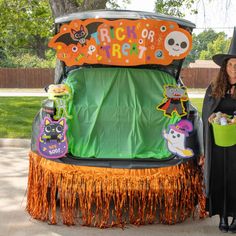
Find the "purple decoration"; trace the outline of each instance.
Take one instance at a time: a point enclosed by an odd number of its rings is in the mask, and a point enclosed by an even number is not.
[[[41,124],[40,129],[40,133],[37,142],[38,152],[44,157],[53,159],[58,158],[66,156],[65,155],[68,151],[68,146],[67,142],[66,135],[67,126],[65,118],[62,118],[58,121],[52,121],[50,117],[45,117]]]

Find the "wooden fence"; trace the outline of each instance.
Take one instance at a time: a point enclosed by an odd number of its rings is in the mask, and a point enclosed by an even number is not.
[[[0,88],[42,88],[48,85],[53,83],[54,77],[54,70],[52,69],[32,68],[0,68]]]
[[[206,88],[213,79],[216,78],[217,74],[218,74],[219,70],[218,68],[183,68],[181,72],[181,77],[186,87],[187,86],[189,88]]]
[[[54,69],[48,69],[32,68],[28,69],[16,68],[0,68],[0,88],[42,88],[48,85],[53,83],[54,73]],[[212,79],[215,78],[219,70],[215,68],[186,68],[181,70],[181,77],[185,85],[189,88],[206,88]]]

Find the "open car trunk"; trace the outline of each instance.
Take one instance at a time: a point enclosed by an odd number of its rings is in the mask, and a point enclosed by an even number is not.
[[[67,129],[68,149],[68,153],[66,157],[56,160],[65,163],[79,165],[124,168],[146,168],[168,166],[177,164],[187,160],[180,158],[169,151],[166,141],[163,136],[163,131],[168,129],[169,126],[175,124],[181,119],[175,111],[171,117],[165,116],[163,111],[157,110],[157,106],[161,104],[165,98],[165,85],[177,86],[176,79],[168,73],[154,69],[124,68],[117,67],[103,68],[89,68],[84,67],[73,70],[69,73],[65,82],[72,90],[72,98],[68,106],[68,112],[72,119],[67,119],[68,131]],[[191,148],[196,155],[199,152],[197,139],[196,126],[186,139],[186,148]],[[34,125],[35,135],[38,133],[37,128],[47,114],[42,110],[36,118]],[[192,108],[188,102],[183,104],[187,115]],[[32,150],[37,151],[36,142],[37,136],[32,143]]]

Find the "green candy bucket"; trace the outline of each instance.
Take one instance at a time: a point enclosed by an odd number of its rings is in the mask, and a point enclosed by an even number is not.
[[[236,124],[232,124],[224,125],[223,126],[215,123],[212,123],[213,131],[214,136],[215,144],[222,147],[228,147],[232,146],[236,144]]]

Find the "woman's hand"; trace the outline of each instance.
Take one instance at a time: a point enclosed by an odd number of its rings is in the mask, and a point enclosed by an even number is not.
[[[216,114],[214,112],[213,115],[212,113],[208,119],[208,122],[211,123],[213,122],[213,120],[216,116]]]
[[[205,160],[205,156],[204,155],[200,155],[198,159],[198,165],[203,168]]]

